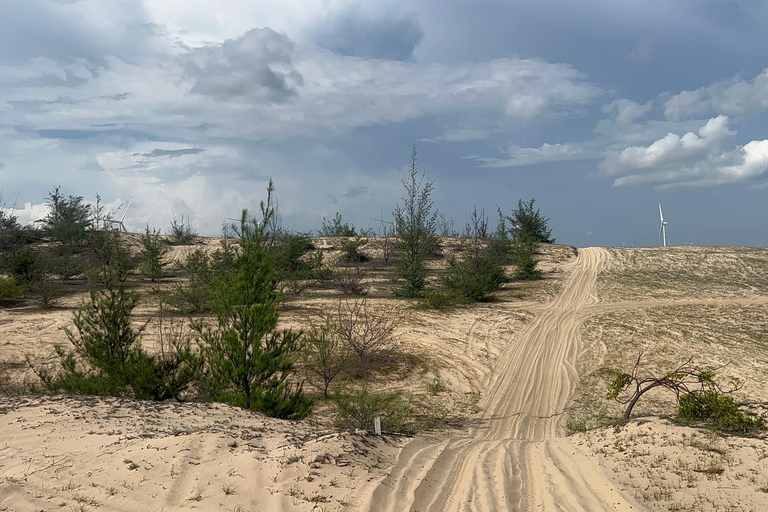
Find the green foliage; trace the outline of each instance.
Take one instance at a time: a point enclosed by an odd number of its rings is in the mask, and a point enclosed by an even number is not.
[[[350,240],[343,242],[340,248],[342,252],[342,260],[351,263],[361,263],[369,261],[369,259],[366,255],[359,252],[360,248],[368,243],[368,239],[357,238],[352,239],[354,240]]]
[[[609,384],[608,388],[608,392],[606,395],[606,400],[615,400],[624,390],[632,381],[632,375],[624,373],[618,372],[614,372],[614,380]]]
[[[436,231],[437,223],[437,211],[433,211],[433,202],[431,198],[435,182],[426,182],[423,174],[419,177],[416,158],[416,149],[414,144],[409,165],[408,177],[403,183],[407,194],[402,198],[403,205],[398,204],[393,212],[394,220],[394,229],[397,239],[395,246],[398,252],[398,259],[395,266],[396,272],[405,283],[395,291],[398,295],[406,297],[419,297],[427,284],[427,274],[424,264],[427,257],[437,245]]]
[[[680,396],[678,408],[678,418],[683,421],[690,422],[705,422],[713,424],[716,428],[726,431],[745,433],[750,433],[765,430],[766,426],[764,418],[757,416],[751,416],[741,411],[731,397],[713,390],[696,391]]]
[[[506,280],[502,258],[496,250],[491,251],[485,247],[488,236],[488,219],[484,211],[478,212],[476,206],[470,214],[470,221],[466,226],[464,234],[464,248],[468,254],[462,261],[454,257],[449,258],[449,267],[442,276],[442,282],[454,299],[459,302],[466,303],[488,300],[491,292],[499,288]]]
[[[409,406],[400,393],[383,393],[379,394],[369,393],[367,386],[363,385],[359,390],[352,392],[341,389],[335,390],[333,399],[337,409],[335,424],[339,429],[361,429],[373,431],[375,417],[380,417],[382,431],[391,432],[402,432],[409,417]]]
[[[12,299],[17,297],[22,294],[24,290],[21,286],[17,285],[14,278],[6,278],[0,277],[0,300],[7,299]]]
[[[187,277],[187,281],[183,283],[176,283],[173,291],[166,299],[169,304],[185,314],[202,313],[210,310],[214,289],[216,272],[212,258],[203,248],[197,248],[186,255],[184,259],[176,267]]]
[[[426,290],[423,294],[423,306],[430,309],[442,310],[454,304],[454,297],[446,293],[435,290]]]
[[[278,280],[297,279],[309,279],[313,278],[314,271],[319,268],[322,263],[322,257],[319,252],[317,257],[306,257],[315,247],[311,239],[307,234],[299,233],[287,233],[283,232],[279,236],[276,242],[272,246],[274,253],[274,265],[278,276]]]
[[[189,245],[193,243],[198,234],[196,230],[191,225],[189,216],[188,214],[186,220],[185,219],[182,213],[180,220],[177,220],[174,213],[172,220],[170,221],[169,228],[166,233],[169,237],[171,245]]]
[[[356,237],[358,234],[353,226],[342,222],[342,217],[340,213],[336,212],[335,216],[329,223],[324,216],[323,219],[322,228],[318,232],[318,236],[323,237]]]
[[[495,255],[485,253],[475,257],[471,256],[459,261],[455,257],[449,258],[449,267],[443,275],[442,280],[449,293],[462,302],[474,302],[488,300],[491,292],[497,289],[506,281],[506,277],[503,266]]]
[[[57,185],[50,193],[47,201],[48,213],[45,218],[39,221],[43,227],[43,232],[53,240],[61,242],[67,245],[76,245],[81,243],[85,238],[87,232],[91,226],[91,206],[83,203],[83,196],[65,196]]]
[[[281,298],[277,290],[277,276],[275,265],[274,241],[267,231],[274,209],[272,194],[274,189],[270,181],[267,202],[261,202],[262,219],[258,221],[249,217],[247,210],[243,210],[240,225],[232,227],[240,240],[233,271],[225,274],[215,281],[212,309],[216,321],[212,325],[202,321],[193,322],[192,328],[198,333],[200,348],[208,367],[202,379],[203,390],[209,398],[281,418],[299,419],[310,413],[313,401],[304,396],[301,384],[293,386],[286,381],[293,371],[294,360],[300,348],[299,342],[301,334],[290,330],[276,330],[278,315],[277,309]]]
[[[44,366],[35,369],[47,391],[89,395],[121,396],[154,400],[179,399],[192,383],[199,371],[201,362],[192,349],[189,338],[180,338],[161,343],[159,354],[150,354],[141,347],[141,339],[146,323],[135,327],[133,312],[139,301],[138,293],[128,291],[124,283],[107,280],[107,288],[99,290],[92,289],[89,301],[84,303],[75,311],[73,320],[74,330],[65,329],[68,338],[74,348],[69,350],[61,346],[55,347],[60,366],[54,370]]]
[[[522,280],[538,280],[542,278],[541,272],[537,267],[538,263],[534,257],[536,246],[529,240],[519,240],[514,243],[512,251],[512,258],[517,267],[514,276],[515,279]]]
[[[144,275],[149,278],[152,282],[156,282],[164,276],[164,264],[163,257],[168,250],[161,239],[159,230],[151,230],[147,224],[144,234],[141,239],[142,248],[141,250],[139,268]]]
[[[517,208],[512,210],[512,215],[508,218],[512,225],[513,238],[517,240],[526,240],[530,239],[533,243],[554,243],[555,239],[551,237],[551,230],[548,225],[549,219],[541,215],[539,209],[534,209],[535,198],[528,201],[519,200]]]

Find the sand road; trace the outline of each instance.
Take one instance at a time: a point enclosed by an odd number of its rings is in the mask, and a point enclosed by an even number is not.
[[[581,349],[580,326],[584,316],[581,310],[596,301],[593,290],[599,270],[610,257],[607,251],[595,247],[580,250],[561,293],[541,311],[520,336],[508,342],[492,374],[482,417],[466,437],[443,439],[418,438],[405,447],[390,474],[374,491],[368,506],[371,511],[493,511],[562,510],[567,511],[635,510],[642,509],[633,500],[616,489],[593,461],[578,455],[564,436],[564,411],[578,380],[577,361]]]

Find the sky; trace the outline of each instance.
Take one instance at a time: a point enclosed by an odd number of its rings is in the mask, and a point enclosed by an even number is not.
[[[25,223],[46,215],[45,199],[54,187],[93,202],[98,194],[109,211],[134,198],[124,223],[136,233],[148,226],[165,230],[173,217],[187,216],[201,234],[218,235],[226,218],[237,218],[244,207],[256,211],[272,178],[284,227],[301,231],[316,229],[337,213],[359,228],[378,227],[372,218],[391,220],[393,209],[402,199],[409,158],[415,143],[418,167],[434,185],[434,207],[461,232],[474,206],[496,219],[498,208],[508,214],[518,201],[534,198],[558,242],[577,246],[658,246],[661,202],[670,245],[759,245],[768,239],[768,2],[748,0],[310,0],[3,0],[0,4],[0,186],[3,203]]]

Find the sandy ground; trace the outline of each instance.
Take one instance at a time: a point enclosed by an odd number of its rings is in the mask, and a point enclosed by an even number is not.
[[[603,399],[608,370],[626,367],[644,348],[650,368],[662,370],[670,363],[694,354],[702,364],[729,364],[721,374],[747,380],[740,397],[760,413],[768,383],[764,370],[768,357],[768,251],[733,248],[684,248],[658,249],[581,249],[576,257],[561,248],[549,255],[548,270],[558,277],[542,284],[535,294],[522,297],[513,289],[501,292],[499,301],[448,312],[410,311],[400,333],[401,344],[426,362],[417,375],[403,375],[401,385],[416,386],[426,377],[437,376],[447,384],[459,407],[466,407],[468,420],[452,428],[408,438],[336,432],[316,421],[282,422],[222,405],[140,403],[117,399],[20,397],[0,399],[0,510],[297,510],[450,511],[768,510],[768,445],[764,438],[724,437],[653,416],[637,418],[621,429],[606,427],[568,435],[571,425],[600,426],[621,411]],[[60,329],[71,322],[69,311],[45,316],[28,312],[4,312],[0,317],[0,356],[20,355],[33,346],[39,351],[65,339]],[[671,401],[659,393],[638,409],[639,414],[670,414]]]

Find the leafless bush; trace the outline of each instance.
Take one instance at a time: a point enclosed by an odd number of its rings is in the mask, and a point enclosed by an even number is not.
[[[363,295],[367,294],[368,288],[368,284],[364,282],[362,272],[359,266],[352,269],[346,269],[336,272],[334,279],[337,285],[344,295]]]
[[[342,374],[348,367],[352,351],[348,344],[332,329],[328,322],[318,326],[314,325],[304,336],[302,356],[307,381],[314,387],[322,391],[324,396],[328,398],[330,384]]]
[[[395,331],[402,319],[402,314],[398,308],[379,303],[374,304],[365,299],[340,299],[336,306],[335,311],[319,315],[328,328],[346,344],[356,357],[359,367],[356,372],[358,376],[362,376],[370,367],[373,362],[391,352],[395,349],[398,343],[398,338]]]

